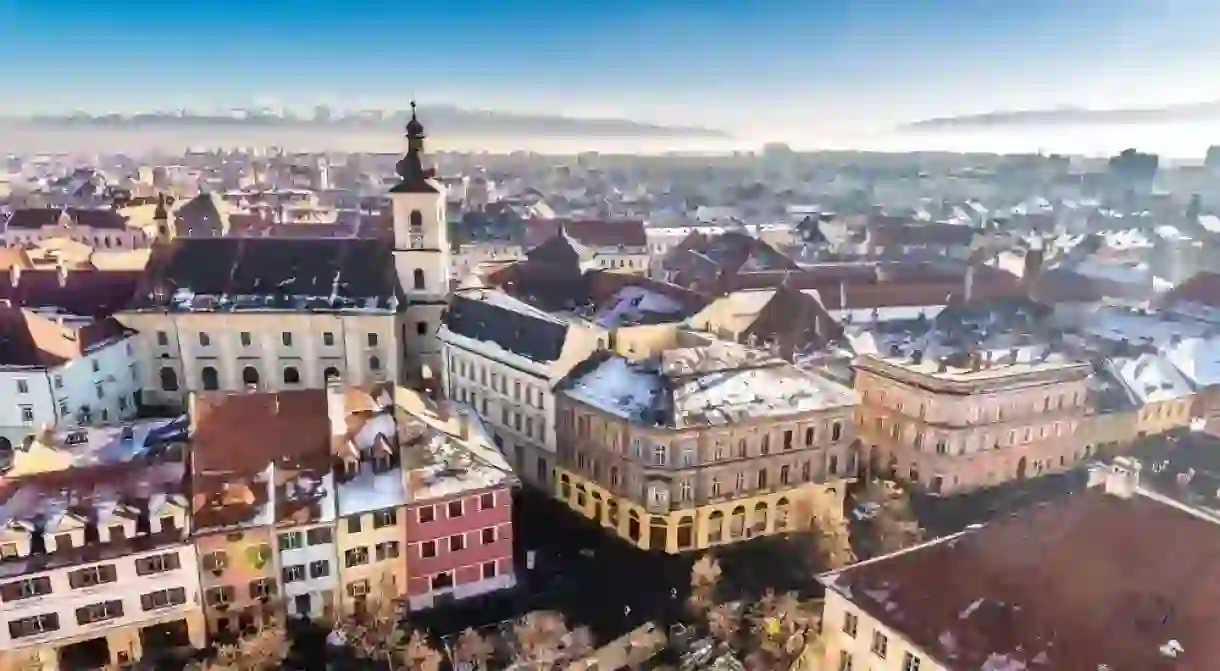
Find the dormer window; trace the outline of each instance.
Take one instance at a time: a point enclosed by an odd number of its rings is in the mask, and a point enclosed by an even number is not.
[[[136,534],[151,534],[149,514],[145,511],[141,511],[136,520]]]
[[[87,522],[84,528],[84,540],[85,544],[96,544],[100,542],[100,536],[97,524],[93,522]]]

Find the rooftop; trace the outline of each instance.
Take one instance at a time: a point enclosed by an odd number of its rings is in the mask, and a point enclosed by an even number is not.
[[[854,405],[858,400],[850,389],[764,353],[726,342],[714,342],[708,346],[671,349],[644,361],[636,361],[602,352],[577,367],[561,387],[570,398],[636,423],[681,429],[693,426],[720,425],[757,418],[793,415]]]
[[[377,239],[252,238],[180,238],[156,250],[149,262],[149,272],[132,308],[208,312],[250,310],[284,310],[393,312],[404,297],[394,266],[390,247]]]
[[[1220,592],[1220,574],[1206,569],[1220,553],[1220,535],[1213,524],[1189,512],[1137,494],[1125,498],[1094,488],[1006,519],[822,576],[823,583],[877,620],[899,632],[946,667],[953,670],[1000,669],[1207,669],[1220,655],[1220,640],[1214,636]]]
[[[14,450],[11,468],[2,474],[9,478],[19,477],[36,473],[99,465],[130,462],[139,459],[158,458],[178,450],[178,446],[187,440],[189,420],[185,416],[175,419],[147,419],[119,425],[84,427],[40,434],[26,447]]]
[[[132,333],[114,319],[106,318],[100,320],[52,318],[36,310],[0,306],[0,367],[28,367],[51,368],[80,358],[107,346],[120,342]]]

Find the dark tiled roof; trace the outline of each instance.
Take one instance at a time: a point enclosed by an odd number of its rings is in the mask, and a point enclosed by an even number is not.
[[[1209,433],[1180,429],[1170,433],[1141,438],[1124,451],[1141,463],[1140,485],[1193,507],[1200,508],[1220,517],[1220,446],[1220,438]]]
[[[954,670],[999,668],[998,661],[1021,661],[1026,669],[1144,671],[1159,669],[1211,669],[1220,657],[1220,638],[1215,636],[1215,623],[1220,617],[1220,573],[1210,569],[1220,554],[1220,533],[1214,524],[1181,509],[1138,495],[1122,499],[1097,488],[920,548],[848,568],[824,578],[830,588],[848,597],[854,604]],[[1177,657],[1172,659],[1161,650],[1176,640]]]
[[[880,246],[963,246],[971,244],[977,234],[976,230],[968,226],[931,223],[933,224],[916,224],[886,225],[873,227],[870,231],[870,244]]]
[[[184,204],[174,213],[177,220],[176,229],[180,235],[200,237],[213,237],[223,235],[227,228],[227,223],[223,214],[217,209],[215,200],[211,194],[202,193]]]
[[[812,296],[786,286],[781,285],[746,331],[745,336],[755,336],[759,342],[775,342],[793,352],[825,347],[830,341],[842,338],[842,329],[821,304]]]
[[[298,309],[322,311],[371,309],[392,311],[403,299],[389,247],[374,239],[204,238],[180,238],[165,246],[156,248],[148,266],[148,276],[133,308],[208,311]]]
[[[557,235],[562,230],[569,236],[583,245],[594,248],[646,247],[648,243],[644,225],[641,220],[580,220],[534,219],[526,223],[526,243],[530,246],[536,246]]]
[[[109,209],[66,208],[67,213],[75,225],[99,229],[122,230],[126,228],[127,218]],[[65,211],[57,208],[28,208],[15,210],[9,220],[7,226],[14,229],[37,229],[46,226],[57,226],[61,215]]]
[[[137,291],[143,275],[143,271],[109,271],[76,269],[68,271],[62,278],[57,270],[26,269],[21,271],[14,285],[11,277],[0,280],[0,300],[8,301],[13,306],[35,308],[55,307],[72,314],[99,317],[109,316],[129,303]]]
[[[459,294],[454,296],[445,315],[445,323],[448,329],[456,334],[479,341],[493,343],[508,351],[533,361],[546,364],[559,359],[567,336],[567,326],[554,320],[540,318],[472,297]]]
[[[1160,304],[1167,307],[1182,303],[1194,303],[1214,307],[1220,307],[1220,274],[1206,271],[1198,273],[1165,294],[1159,300]]]

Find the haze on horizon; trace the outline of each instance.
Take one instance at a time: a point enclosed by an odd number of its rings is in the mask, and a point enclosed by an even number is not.
[[[1220,142],[1220,124],[1116,129],[1031,129],[910,136],[891,132],[899,124],[927,118],[1066,106],[1109,108],[1158,106],[1214,100],[1220,91],[1220,45],[1212,35],[1220,20],[1220,3],[1202,0],[1028,0],[1022,3],[974,0],[924,0],[913,4],[881,0],[763,0],[749,5],[711,0],[692,6],[645,0],[580,4],[538,0],[509,3],[475,0],[460,4],[272,0],[245,4],[209,0],[183,5],[134,0],[117,9],[104,3],[85,4],[66,13],[47,3],[1,2],[0,72],[8,83],[5,114],[145,111],[185,107],[199,111],[256,105],[402,108],[412,96],[461,106],[518,112],[625,118],[650,123],[712,127],[732,133],[738,149],[775,139],[800,148],[925,149],[1102,153],[1128,143],[1172,156],[1200,156],[1209,143]]]

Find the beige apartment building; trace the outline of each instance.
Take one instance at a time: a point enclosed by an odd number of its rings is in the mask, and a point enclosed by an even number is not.
[[[7,481],[0,495],[0,615],[0,671],[35,668],[52,671],[124,665],[156,651],[184,646],[203,646],[206,638],[199,602],[196,552],[189,539],[188,504],[182,486],[184,468],[181,449],[157,456],[63,470],[50,470]],[[130,437],[121,447],[139,454],[143,444]]]
[[[1091,364],[1050,353],[1045,345],[1026,345],[999,350],[975,349],[933,359],[916,350],[857,357],[855,387],[861,398],[857,427],[870,473],[896,477],[935,494],[952,494],[1064,470],[1073,467],[1090,452],[1080,430],[1088,409]]]
[[[854,472],[851,417],[857,403],[853,390],[795,367],[772,355],[731,343],[713,342],[703,345],[668,349],[641,360],[601,351],[579,366],[559,385],[557,423],[560,450],[555,495],[580,514],[601,524],[637,547],[674,553],[704,548],[794,529],[800,516],[841,514],[845,478]]]

